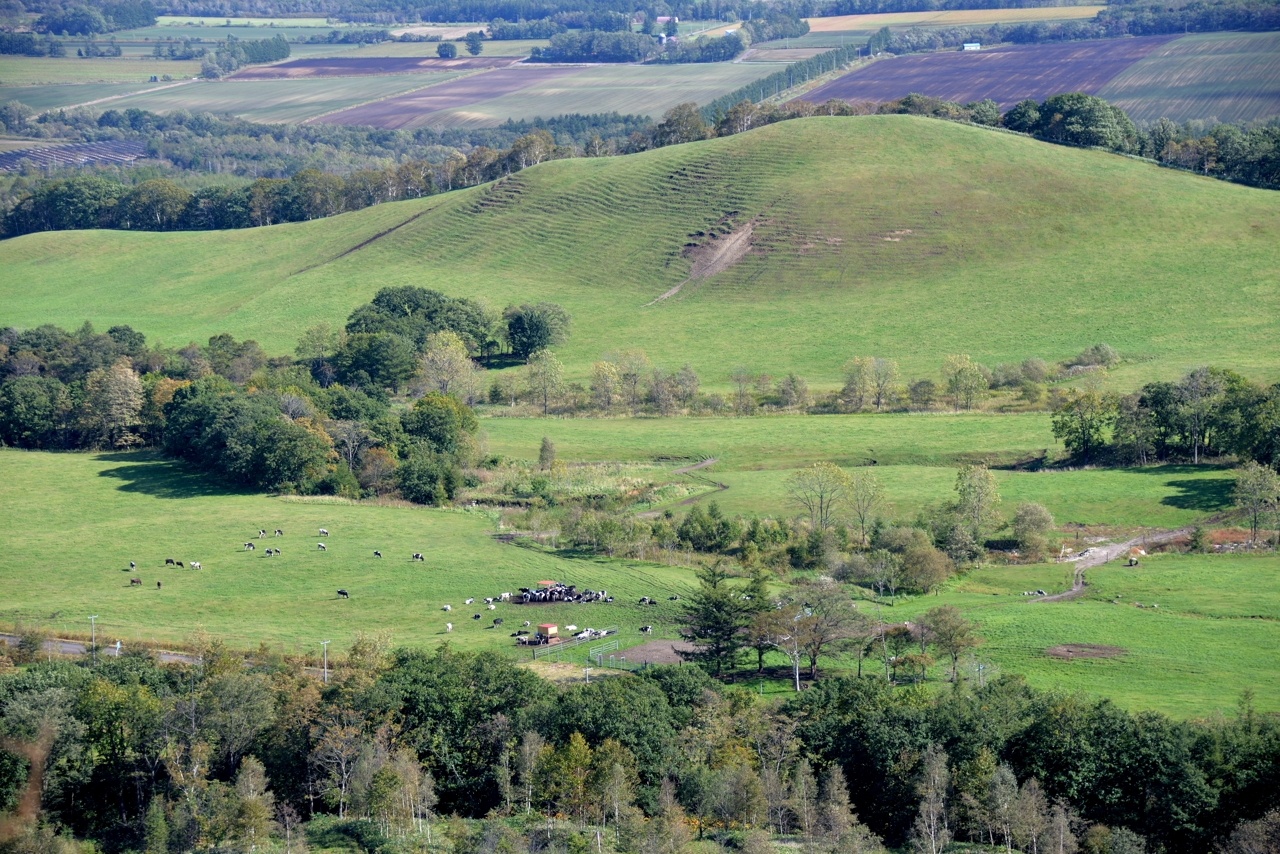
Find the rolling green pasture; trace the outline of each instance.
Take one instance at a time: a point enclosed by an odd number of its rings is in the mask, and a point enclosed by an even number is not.
[[[1063,359],[1098,341],[1109,342],[1126,358],[1110,381],[1125,391],[1148,379],[1173,378],[1204,362],[1232,367],[1258,380],[1280,380],[1275,341],[1280,333],[1280,194],[1159,168],[1149,163],[936,120],[904,116],[792,120],[730,137],[622,157],[549,161],[495,185],[380,206],[324,220],[224,233],[69,232],[34,234],[0,242],[0,322],[25,326],[129,323],[152,338],[181,344],[225,331],[259,340],[272,353],[291,352],[299,330],[319,320],[338,323],[385,285],[423,285],[500,304],[546,299],[563,304],[574,317],[573,335],[558,350],[570,381],[587,381],[591,363],[610,350],[638,346],[670,370],[688,361],[711,390],[725,390],[734,365],[779,376],[794,370],[816,389],[838,385],[840,366],[854,354],[898,359],[904,378],[936,375],[945,356],[962,351],[983,362]],[[740,263],[660,303],[649,304],[690,275],[684,246],[726,219],[735,225],[757,217],[752,250]],[[249,84],[191,84],[212,94]],[[1027,447],[1048,446],[1047,431],[1039,428]],[[342,82],[321,80],[328,99]],[[117,104],[157,105],[140,97]]]
[[[987,568],[973,572],[936,597],[919,597],[888,609],[887,619],[908,619],[938,604],[954,604],[979,624],[979,633],[986,639],[978,658],[994,663],[1007,673],[1021,673],[1035,687],[1074,690],[1105,696],[1130,709],[1154,709],[1185,718],[1231,711],[1244,688],[1255,690],[1260,709],[1280,710],[1280,672],[1273,664],[1280,654],[1280,558],[1273,556],[1176,556],[1144,557],[1139,575],[1114,563],[1088,572],[1089,596],[1062,603],[1037,603],[1019,595],[1027,589],[1063,590],[1068,584],[1062,565],[1047,564],[1029,567]],[[1121,647],[1125,654],[1109,659],[1057,659],[1043,654],[1048,647],[1071,643]],[[1101,595],[1122,591],[1123,604],[1112,604]],[[1137,609],[1134,602],[1160,607]]]
[[[509,119],[522,120],[573,113],[586,114],[608,112],[648,115],[659,119],[667,109],[684,102],[705,103],[775,71],[771,66],[747,63],[710,63],[703,64],[664,66],[634,65],[609,65],[591,66],[576,74],[530,86],[510,94],[478,101],[464,107],[432,113],[429,118],[430,126],[457,127],[476,127],[495,126]]]
[[[409,507],[291,500],[222,490],[181,466],[147,454],[47,454],[0,450],[0,514],[7,521],[0,535],[0,581],[7,591],[0,605],[0,623],[35,622],[58,631],[84,631],[90,614],[97,614],[99,637],[176,642],[200,628],[240,648],[255,648],[261,640],[289,651],[317,652],[316,642],[332,638],[335,647],[345,647],[357,630],[387,629],[398,643],[418,645],[444,640],[447,620],[456,627],[447,639],[462,647],[509,647],[509,634],[525,620],[600,627],[614,623],[625,629],[624,641],[636,642],[640,624],[670,622],[675,610],[665,595],[687,591],[690,571],[651,564],[587,559],[567,560],[492,539],[493,522],[484,515]],[[492,596],[548,578],[617,593],[615,604],[536,606],[499,605],[495,611],[462,605],[465,598]],[[254,553],[241,548],[260,528],[285,530],[285,537],[263,539]],[[200,571],[163,567],[167,557],[203,563]],[[661,596],[661,605],[647,608],[633,604],[642,596]],[[317,530],[328,528],[327,552],[317,551]],[[282,547],[281,556],[265,557],[264,547]],[[502,629],[487,628],[495,616],[506,620]],[[426,565],[409,560],[418,550],[427,556]],[[338,600],[335,589],[348,589],[351,599]],[[129,587],[130,576],[142,579],[142,587]]]
[[[241,649],[265,643],[290,652],[317,652],[321,639],[345,647],[357,630],[388,629],[397,643],[431,645],[446,639],[464,648],[510,649],[509,631],[526,619],[584,626],[620,625],[623,647],[638,642],[637,626],[651,624],[670,637],[677,612],[665,595],[689,592],[690,570],[637,562],[566,558],[494,540],[490,518],[465,512],[271,497],[220,490],[204,477],[150,454],[52,454],[0,451],[0,582],[6,590],[0,624],[37,623],[59,632],[84,632],[87,615],[96,614],[101,638],[179,643],[200,628]],[[981,625],[979,659],[1043,688],[1057,687],[1111,697],[1125,707],[1193,717],[1231,708],[1240,690],[1253,687],[1262,710],[1280,710],[1280,673],[1272,665],[1280,649],[1280,559],[1269,556],[1148,557],[1138,569],[1110,566],[1089,571],[1090,594],[1074,603],[1034,603],[1019,594],[1027,589],[1063,590],[1070,582],[1070,566],[1053,564],[982,568],[956,580],[938,596],[902,597],[880,609],[886,621],[899,622],[938,604],[954,604]],[[526,607],[504,604],[473,622],[463,598],[495,595],[548,577],[612,591],[618,600],[612,605]],[[1104,644],[1127,650],[1115,659],[1062,661],[1044,656],[1044,649],[1062,643]],[[245,553],[240,545],[260,528],[281,527],[287,536],[259,541],[259,551]],[[165,557],[201,561],[203,570],[164,568]],[[324,554],[314,548],[319,527],[330,530]],[[658,597],[661,605],[643,608],[633,603],[642,595]],[[426,566],[408,560],[413,550],[427,553]],[[278,545],[285,553],[268,559],[260,549]],[[502,630],[484,628],[496,615],[506,621]],[[333,596],[339,586],[351,591],[350,601]],[[1159,604],[1159,609],[1139,609],[1131,603]],[[129,587],[130,576],[142,579],[142,587]],[[1125,605],[1108,601],[1119,592]]]
[[[559,458],[568,461],[682,459],[715,459],[719,462],[695,474],[710,490],[712,480],[729,488],[705,495],[729,514],[792,515],[800,510],[789,503],[784,482],[796,469],[822,459],[853,467],[876,461],[875,472],[884,487],[888,515],[909,520],[928,505],[952,499],[957,467],[963,461],[1005,464],[1060,451],[1045,414],[1020,415],[874,415],[691,419],[584,419],[564,420],[489,418],[482,422],[490,451],[515,459],[535,460],[543,435],[555,442]],[[1061,471],[996,471],[1007,517],[1021,501],[1033,501],[1049,507],[1059,525],[1072,524],[1112,528],[1179,527],[1231,508],[1231,473],[1215,466],[1153,466],[1144,468]]]
[[[1165,116],[1178,122],[1194,119],[1216,119],[1226,122],[1249,121],[1280,115],[1280,32],[1225,32],[1184,36],[1159,48],[1112,79],[1096,94],[1125,110],[1136,121],[1154,121]]]
[[[49,57],[26,57],[0,56],[0,85],[7,87],[23,87],[58,84],[146,83],[153,76],[168,74],[176,78],[197,76],[200,72],[200,60],[180,61],[133,57],[83,58],[74,57],[74,44],[70,50],[72,56],[55,58]]]
[[[134,95],[113,102],[112,106],[119,109],[137,108],[159,112],[175,110],[206,111],[218,114],[229,113],[248,120],[267,123],[299,123],[326,113],[443,82],[461,75],[457,71],[372,77],[202,81],[189,85]]]

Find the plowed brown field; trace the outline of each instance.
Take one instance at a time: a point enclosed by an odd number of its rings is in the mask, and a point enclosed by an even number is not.
[[[1003,47],[971,52],[954,51],[899,57],[877,61],[805,94],[804,100],[819,103],[833,97],[849,101],[889,101],[914,92],[963,103],[991,98],[1006,109],[1021,100],[1031,98],[1039,100],[1064,92],[1097,93],[1113,78],[1152,51],[1178,36],[1154,36],[1148,37]]]
[[[454,72],[506,67],[519,61],[519,57],[462,57],[450,59],[415,57],[334,57],[299,59],[273,65],[249,67],[233,75],[235,80],[291,79],[321,77],[377,76],[430,72]]]
[[[475,75],[326,115],[315,121],[339,125],[369,126],[387,129],[413,128],[431,125],[430,114],[438,111],[457,108],[509,94],[524,88],[585,71],[583,67],[555,66],[551,67],[512,67]]]

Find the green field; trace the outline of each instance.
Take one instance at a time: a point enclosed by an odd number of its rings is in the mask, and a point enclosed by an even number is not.
[[[757,63],[710,63],[672,66],[607,65],[591,66],[576,74],[533,85],[510,94],[477,101],[464,107],[432,113],[424,122],[433,127],[482,127],[499,125],[508,119],[523,120],[574,113],[586,114],[608,112],[648,115],[659,119],[667,109],[684,102],[705,103],[775,71],[774,67]]]
[[[568,560],[493,540],[493,522],[484,515],[416,508],[281,499],[219,490],[204,477],[148,454],[45,454],[0,450],[0,511],[7,523],[0,537],[0,581],[7,590],[0,608],[0,623],[36,622],[58,631],[85,631],[87,614],[98,614],[99,637],[179,642],[200,627],[240,648],[255,648],[261,640],[291,651],[315,653],[317,641],[332,639],[335,647],[346,647],[356,630],[388,629],[399,644],[426,644],[445,639],[445,622],[455,624],[447,639],[462,647],[509,647],[509,634],[525,620],[600,627],[615,624],[625,629],[624,643],[637,641],[639,624],[670,624],[675,605],[664,600],[670,591],[686,591],[689,571],[656,565],[586,559]],[[463,605],[463,600],[513,592],[547,578],[618,593],[612,605],[499,606],[494,612]],[[241,548],[260,528],[285,530],[285,538],[267,537],[253,553]],[[199,571],[163,567],[169,557],[203,564]],[[635,603],[642,596],[662,595],[662,605],[643,608]],[[329,530],[324,554],[316,549],[316,533],[321,526]],[[409,560],[414,551],[427,554],[426,565]],[[264,548],[281,546],[282,555],[266,558]],[[505,619],[503,630],[490,628],[494,616]],[[339,587],[349,590],[349,601],[334,596]],[[129,587],[130,577],[141,578],[142,587]]]
[[[134,95],[112,102],[111,107],[118,109],[136,108],[160,112],[182,109],[196,112],[205,111],[217,114],[229,113],[251,121],[267,123],[299,123],[326,113],[443,82],[461,75],[453,72],[370,77],[203,81],[184,86]]]
[[[1041,7],[880,13],[807,18],[811,34],[828,33],[845,33],[867,36],[882,28],[987,26],[998,23],[1011,24],[1030,22],[1052,22],[1094,18],[1106,6],[1045,6]]]
[[[1178,716],[1198,717],[1220,712],[1229,714],[1244,688],[1255,690],[1260,708],[1280,710],[1280,671],[1273,666],[1280,652],[1280,557],[1224,556],[1156,556],[1142,559],[1141,574],[1114,564],[1088,572],[1090,596],[1069,603],[1035,603],[1020,595],[1025,589],[1064,589],[1063,567],[1047,563],[1036,567],[988,568],[971,573],[938,597],[921,597],[893,608],[890,619],[905,619],[939,603],[955,604],[978,623],[986,641],[981,654],[1007,672],[1022,673],[1034,687],[1084,691],[1105,696],[1130,709],[1154,709]],[[1120,647],[1125,653],[1113,658],[1065,660],[1044,655],[1047,648],[1061,644],[1090,644]],[[1104,594],[1123,593],[1122,604],[1112,604]],[[1136,608],[1135,602],[1159,608]]]
[[[168,74],[177,79],[199,75],[201,66],[198,60],[185,61],[159,60],[147,57],[80,58],[73,56],[59,58],[0,56],[0,84],[7,88],[55,84],[130,83],[146,83],[150,77]],[[74,55],[74,45],[70,52]]]
[[[678,607],[665,596],[690,590],[690,570],[636,562],[565,558],[493,540],[493,521],[478,513],[281,498],[221,491],[207,479],[151,454],[58,454],[0,451],[0,510],[7,522],[0,536],[1,624],[37,623],[60,633],[84,632],[88,615],[97,614],[99,638],[179,643],[201,628],[237,647],[254,648],[261,642],[291,652],[316,653],[321,639],[343,648],[357,630],[387,629],[397,643],[430,645],[446,639],[445,621],[456,627],[446,638],[464,648],[511,649],[510,630],[524,621],[621,627],[623,648],[642,639],[635,629],[647,623],[671,637]],[[1231,708],[1241,688],[1253,687],[1261,710],[1280,710],[1280,673],[1271,665],[1280,651],[1280,559],[1272,557],[1148,557],[1139,568],[1107,567],[1090,571],[1090,595],[1074,603],[1034,604],[1020,595],[1024,589],[1063,589],[1069,582],[1069,567],[1051,564],[978,570],[956,580],[940,596],[906,597],[882,609],[885,620],[899,622],[938,604],[955,604],[980,623],[980,659],[1042,687],[1060,687],[1108,696],[1125,706],[1193,717]],[[490,596],[548,578],[615,593],[615,604],[527,608],[505,604],[474,622],[463,598]],[[1065,661],[1044,656],[1044,649],[1063,642],[1120,646],[1127,653],[1113,659]],[[241,544],[262,528],[280,528],[287,536],[259,541],[259,551],[244,552]],[[165,557],[202,562],[201,571],[163,567]],[[319,527],[329,529],[326,553],[314,548]],[[643,594],[660,599],[654,608],[633,604]],[[408,560],[413,550],[427,553],[426,566]],[[284,554],[267,559],[266,546],[280,546]],[[507,623],[500,629],[485,628],[496,615]],[[334,597],[339,586],[351,592],[350,601]],[[1133,602],[1161,607],[1141,610]]]
[[[0,102],[17,100],[37,110],[55,109],[104,100],[168,84],[136,82],[132,83],[80,84],[61,84],[11,87],[7,86],[0,87]],[[106,109],[110,102],[105,102],[102,108]]]
[[[1252,33],[1227,32],[1190,35],[1164,45],[1111,80],[1096,94],[1125,110],[1136,121],[1154,121],[1164,116],[1178,122],[1194,119],[1207,120],[1213,118],[1226,122],[1249,121],[1280,115],[1280,33],[1268,32]]]
[[[615,348],[641,347],[669,369],[689,361],[708,387],[724,389],[735,363],[778,376],[794,370],[816,388],[838,384],[840,365],[856,353],[897,358],[905,378],[936,375],[946,355],[963,351],[984,362],[1063,359],[1100,340],[1112,343],[1126,360],[1111,376],[1123,390],[1147,379],[1175,377],[1205,361],[1233,367],[1258,380],[1280,379],[1275,341],[1280,329],[1280,258],[1273,239],[1280,230],[1280,195],[1159,168],[1147,163],[929,119],[897,117],[807,118],[739,135],[627,157],[554,161],[520,173],[505,183],[372,208],[321,221],[223,233],[64,232],[29,235],[0,243],[0,323],[130,324],[154,338],[181,344],[223,331],[257,339],[272,352],[290,352],[300,329],[320,319],[338,323],[382,286],[425,285],[499,304],[544,299],[563,303],[574,316],[574,334],[559,351],[571,380],[586,380],[592,360]],[[752,251],[734,267],[657,305],[645,305],[689,276],[682,246],[729,214],[736,225],[758,216]],[[335,261],[345,250],[402,223],[397,230]],[[216,94],[238,84],[193,84]]]
[[[513,459],[536,460],[542,435],[555,442],[559,458],[570,461],[681,459],[718,459],[689,480],[711,490],[711,480],[729,488],[706,493],[728,513],[790,516],[800,511],[788,502],[785,480],[796,469],[821,459],[850,467],[876,461],[875,472],[884,488],[889,515],[910,520],[924,507],[952,499],[957,465],[963,462],[1011,463],[1060,452],[1045,414],[1025,415],[928,415],[785,416],[735,419],[583,419],[547,421],[543,419],[489,418],[482,422],[490,451]],[[1020,501],[1033,501],[1049,507],[1059,525],[1073,524],[1118,529],[1180,527],[1230,509],[1231,473],[1218,467],[1154,466],[1145,468],[1062,471],[996,471],[1007,517]]]

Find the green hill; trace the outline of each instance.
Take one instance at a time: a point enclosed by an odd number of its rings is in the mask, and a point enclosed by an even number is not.
[[[574,314],[574,336],[559,352],[575,378],[585,377],[591,361],[612,348],[640,347],[669,368],[689,360],[707,382],[719,385],[735,363],[777,375],[794,370],[814,384],[835,383],[843,361],[854,353],[897,358],[907,376],[935,373],[946,354],[964,351],[985,362],[1064,358],[1097,341],[1108,341],[1126,357],[1120,382],[1173,375],[1203,361],[1234,366],[1260,379],[1280,379],[1280,251],[1280,195],[1162,169],[1143,162],[930,119],[889,116],[795,120],[727,138],[624,157],[550,162],[493,185],[370,209],[322,221],[224,233],[61,232],[33,235],[0,243],[0,324],[129,324],[172,345],[223,331],[257,339],[273,352],[291,350],[298,330],[319,319],[339,322],[383,285],[415,284],[502,303],[543,299],[560,302]],[[752,249],[737,264],[656,304],[646,305],[688,278],[694,261],[685,248],[753,222]]]

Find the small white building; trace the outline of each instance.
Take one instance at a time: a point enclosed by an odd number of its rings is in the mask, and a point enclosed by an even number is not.
[[[964,43],[962,49],[964,51],[978,51],[982,48],[980,43]]]

